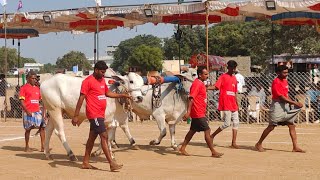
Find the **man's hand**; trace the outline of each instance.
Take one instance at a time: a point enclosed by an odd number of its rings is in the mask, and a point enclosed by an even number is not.
[[[183,117],[183,121],[187,121],[187,120],[190,116],[190,112],[187,112]]]
[[[128,99],[132,100],[132,96],[129,94],[122,94],[124,98],[128,98]]]
[[[77,126],[75,125],[79,126],[78,121],[79,123],[78,116],[74,116],[72,119],[72,121],[71,121],[73,126]]]
[[[32,117],[32,113],[29,111],[24,112],[28,115],[26,116],[28,116]]]
[[[303,104],[299,102],[296,102],[295,105],[296,106],[300,108],[304,107],[303,106]]]

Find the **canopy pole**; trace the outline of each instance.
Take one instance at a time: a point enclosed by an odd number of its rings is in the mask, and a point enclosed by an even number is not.
[[[20,39],[18,39],[18,61],[17,65],[18,73],[18,77],[17,75],[18,79],[17,77],[18,83],[18,87],[20,85],[19,81],[20,75],[19,75],[20,61]]]
[[[96,32],[94,32],[94,65],[96,62]]]
[[[6,5],[4,5],[4,15],[3,13],[4,19],[4,27],[5,37],[5,41],[4,58],[4,73],[5,77],[4,79],[6,83],[7,81],[7,24],[6,9]],[[4,103],[5,107],[4,112],[4,120],[6,123],[7,119],[7,104],[8,100],[7,91],[7,87],[5,87],[5,98]]]
[[[206,16],[206,67],[209,72],[209,39],[208,41],[209,35],[209,8],[208,1],[205,2]]]
[[[100,11],[99,8],[100,10],[99,3],[97,3],[97,15],[96,30],[96,44],[97,48],[96,53],[97,53],[97,57],[96,58],[98,62],[99,60],[99,15]]]
[[[275,71],[274,56],[274,24],[272,21],[271,24],[272,22],[271,26],[272,24],[271,29],[271,49],[272,63],[272,73],[276,72]]]

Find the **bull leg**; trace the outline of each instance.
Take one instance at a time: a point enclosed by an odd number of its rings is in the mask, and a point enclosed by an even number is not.
[[[149,142],[151,143],[148,144],[153,145],[158,145],[160,144],[162,139],[166,136],[166,130],[165,117],[160,115],[161,116],[155,116],[154,114],[154,117],[158,125],[159,131],[160,129],[160,134],[158,138],[159,139],[155,139]]]
[[[54,128],[53,120],[49,120],[47,125],[45,129],[46,131],[45,141],[44,152],[45,155],[48,160],[53,160],[51,153],[50,155],[50,151],[49,147],[50,141]]]
[[[178,145],[176,144],[175,137],[175,124],[169,124],[169,128],[171,139],[171,146],[174,150],[178,150]]]
[[[131,148],[135,150],[139,150],[138,144],[137,146],[135,142],[135,141],[132,136],[129,129],[128,123],[123,123],[125,124],[121,124],[120,126],[123,131],[127,137],[130,143],[130,146],[133,147]]]
[[[50,111],[49,113],[51,118],[56,120],[57,121],[52,121],[56,130],[56,133],[64,147],[70,160],[72,161],[76,161],[78,160],[69,146],[66,140],[66,138],[64,130],[64,125],[63,121],[62,114],[61,110],[56,110],[58,111]]]

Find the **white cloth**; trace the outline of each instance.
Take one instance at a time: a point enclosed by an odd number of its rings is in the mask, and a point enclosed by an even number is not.
[[[5,6],[7,4],[7,0],[0,0],[0,4],[3,6]]]
[[[239,73],[238,72],[235,76],[237,80],[237,89],[238,93],[243,93],[243,86],[245,86],[245,80],[244,76],[243,76]]]

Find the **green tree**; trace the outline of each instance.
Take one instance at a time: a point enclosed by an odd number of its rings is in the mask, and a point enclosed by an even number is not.
[[[70,52],[66,54],[61,58],[59,57],[57,60],[56,64],[57,68],[63,68],[68,70],[72,70],[72,67],[78,65],[79,69],[83,70],[87,70],[92,69],[92,68],[84,53],[77,51],[70,51]]]
[[[7,48],[7,59],[8,71],[11,68],[18,67],[18,58],[17,50],[13,48]],[[5,47],[1,47],[0,50],[0,64],[1,64],[0,68],[0,72],[3,73],[4,73],[4,68],[5,60],[4,55]],[[19,67],[23,67],[24,63],[35,63],[36,61],[32,58],[28,58],[20,57],[20,65]]]
[[[44,64],[44,66],[40,69],[40,73],[55,73],[55,70],[56,66],[50,63],[46,63],[48,64]]]
[[[158,71],[162,70],[163,58],[163,53],[161,49],[157,47],[152,47],[144,45],[141,45],[134,50],[132,54],[129,58],[128,63],[129,66],[136,66],[140,68],[141,68],[142,74],[145,75],[147,71],[155,70]]]
[[[182,31],[182,36],[180,42],[181,44],[180,49],[181,56],[180,58],[185,60],[185,62],[188,62],[190,57],[195,54],[199,53],[204,52],[206,51],[205,46],[205,42],[206,38],[205,34],[205,30],[203,27],[199,26],[192,28],[189,26],[180,26],[180,30]],[[179,41],[176,40],[174,35],[173,35],[169,38],[164,39],[164,48],[163,46],[165,59],[179,59]]]
[[[141,45],[145,45],[147,46],[161,48],[161,39],[151,35],[140,35],[135,37],[121,42],[116,50],[114,54],[114,62],[111,64],[111,68],[121,73],[125,72],[129,66],[128,61],[129,57],[131,56],[135,49]]]

